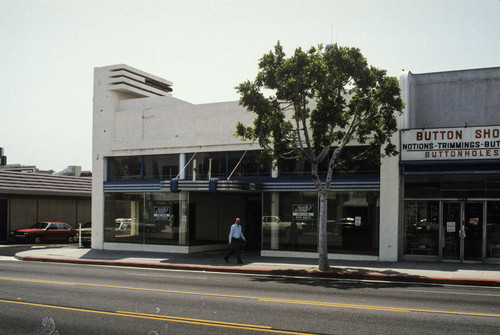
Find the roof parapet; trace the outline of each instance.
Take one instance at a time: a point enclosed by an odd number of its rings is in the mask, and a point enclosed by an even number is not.
[[[152,97],[171,96],[173,83],[172,82],[131,67],[124,64],[120,64],[99,68],[107,71],[105,83],[109,85],[109,90],[122,92],[144,97]]]

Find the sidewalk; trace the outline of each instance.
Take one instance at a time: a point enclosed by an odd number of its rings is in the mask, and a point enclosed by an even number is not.
[[[237,265],[234,258],[227,264],[223,258],[225,251],[217,251],[192,254],[183,254],[100,250],[83,248],[73,245],[52,247],[34,246],[30,249],[16,253],[15,257],[20,260],[27,261],[58,262],[81,264],[108,265],[154,268],[256,274],[313,277],[391,281],[468,285],[495,286],[500,287],[500,265],[443,263],[409,262],[380,262],[329,260],[331,271],[323,272],[318,270],[317,259],[264,257],[252,252],[243,254],[244,265]]]

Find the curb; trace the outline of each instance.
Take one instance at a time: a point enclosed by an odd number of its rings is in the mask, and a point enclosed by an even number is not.
[[[329,272],[314,271],[287,269],[264,269],[242,268],[215,266],[203,266],[183,264],[175,264],[167,263],[163,264],[153,263],[134,262],[99,260],[66,259],[56,258],[49,258],[29,256],[23,257],[15,256],[18,260],[27,261],[46,262],[80,264],[133,267],[142,268],[150,268],[201,271],[209,272],[230,273],[257,274],[283,276],[295,276],[309,278],[321,278],[344,279],[385,281],[390,282],[403,282],[433,284],[463,285],[500,287],[500,280],[479,279],[457,278],[431,277],[408,275],[389,275],[369,273],[350,273],[333,270]]]

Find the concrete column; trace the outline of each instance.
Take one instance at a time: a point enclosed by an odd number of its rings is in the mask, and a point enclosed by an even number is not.
[[[379,261],[398,261],[398,245],[399,219],[399,204],[400,186],[399,163],[399,156],[383,158],[380,173],[380,227],[379,250]]]
[[[180,211],[179,234],[179,245],[188,245],[189,237],[189,233],[188,229],[189,225],[189,193],[185,192],[179,192]]]
[[[380,220],[379,257],[380,261],[398,261],[399,250],[401,247],[399,243],[402,239],[399,238],[403,231],[400,221],[401,216],[401,212],[400,208],[402,203],[403,194],[401,182],[402,178],[400,173],[399,162],[399,155],[394,156],[381,159],[380,174]],[[412,116],[410,108],[411,78],[411,73],[408,71],[403,71],[400,76],[401,95],[405,103],[405,107],[401,116],[396,116],[399,130],[407,128]],[[400,131],[393,134],[391,139],[397,150],[400,150]]]
[[[184,168],[186,164],[186,155],[187,154],[183,153],[179,155],[179,171],[180,173],[179,178],[182,179],[186,179],[186,169]]]

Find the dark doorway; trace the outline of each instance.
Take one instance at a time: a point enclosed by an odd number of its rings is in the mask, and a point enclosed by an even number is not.
[[[7,207],[8,200],[6,199],[0,199],[0,242],[3,242],[7,241],[8,236],[7,217],[7,211],[8,205]]]
[[[262,214],[262,199],[260,194],[255,195],[248,195],[246,203],[246,230],[244,233],[247,239],[246,248],[250,250],[261,250],[262,241],[261,240]]]

